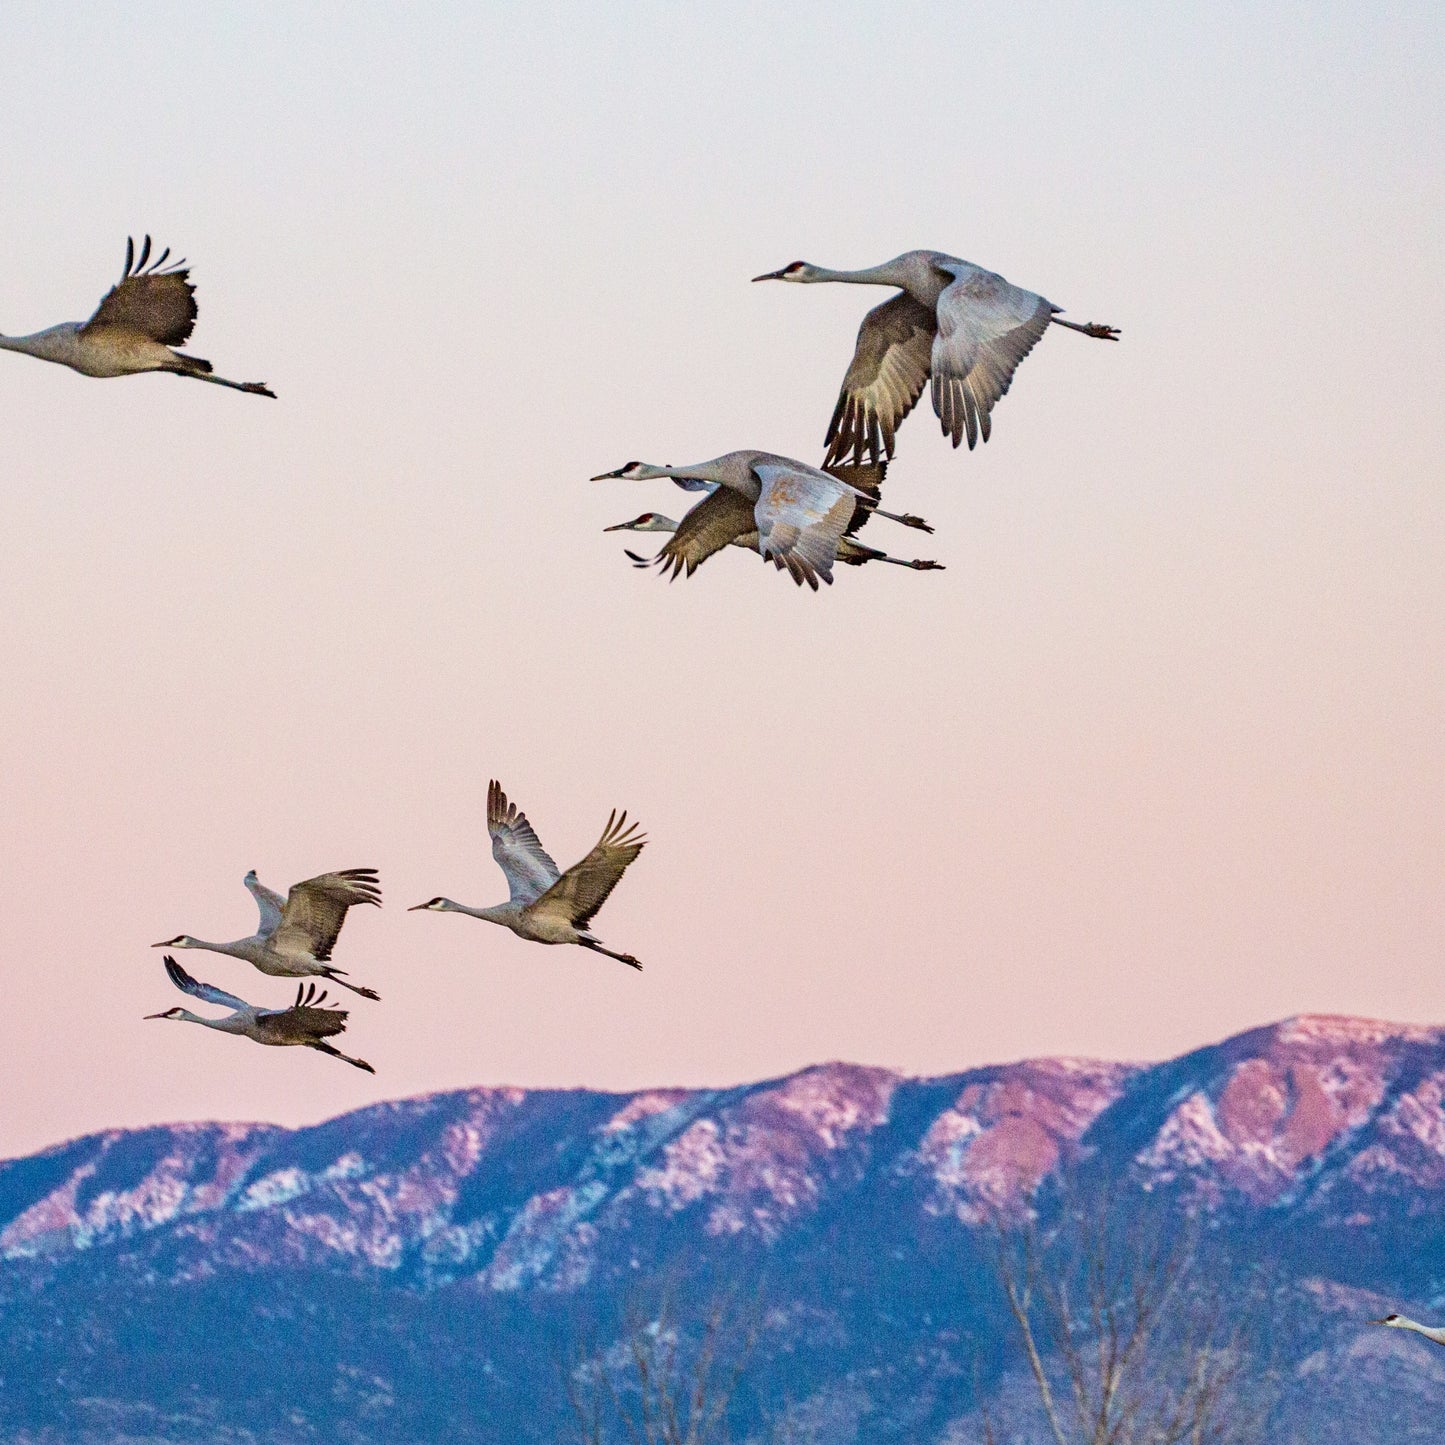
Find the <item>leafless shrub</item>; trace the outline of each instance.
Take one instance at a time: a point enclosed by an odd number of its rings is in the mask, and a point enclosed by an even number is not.
[[[1260,1393],[1251,1388],[1253,1309],[1249,1299],[1229,1298],[1196,1268],[1198,1236],[1192,1226],[1163,1211],[1130,1211],[1122,1221],[1105,1204],[1065,1206],[1055,1223],[1044,1229],[1036,1220],[995,1226],[999,1283],[1053,1445],[1234,1445],[1258,1439],[1264,1411]],[[999,1445],[999,1424],[986,1408],[981,1423],[986,1445]]]

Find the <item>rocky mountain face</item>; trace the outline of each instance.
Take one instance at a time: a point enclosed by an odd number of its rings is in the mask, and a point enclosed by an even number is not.
[[[979,1395],[1006,1386],[1019,1365],[996,1300],[989,1253],[997,1224],[1048,1212],[1064,1178],[1072,1191],[1105,1184],[1118,1211],[1160,1209],[1200,1220],[1225,1272],[1265,1265],[1289,1295],[1289,1326],[1274,1336],[1284,1384],[1271,1436],[1319,1441],[1374,1438],[1384,1400],[1402,1438],[1433,1433],[1445,1395],[1445,1354],[1410,1336],[1359,1327],[1370,1313],[1400,1306],[1426,1315],[1445,1287],[1445,1030],[1302,1016],[1154,1066],[1043,1059],[926,1080],[840,1063],[741,1088],[630,1093],[475,1089],[378,1105],[302,1131],[239,1123],[102,1132],[0,1167],[0,1427],[8,1440],[561,1440],[567,1431],[565,1378],[584,1342],[614,1339],[622,1313],[649,1308],[663,1288],[694,1304],[743,1290],[766,1322],[735,1411],[736,1437],[762,1439],[762,1418],[782,1397],[796,1405],[794,1437],[841,1442],[969,1440]]]

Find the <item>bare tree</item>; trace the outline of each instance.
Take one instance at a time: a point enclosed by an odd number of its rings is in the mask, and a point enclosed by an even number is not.
[[[1176,1216],[1131,1211],[1123,1222],[1105,1205],[1063,1208],[1057,1223],[1045,1230],[1032,1218],[1020,1225],[996,1227],[999,1282],[1053,1445],[1231,1445],[1258,1437],[1264,1401],[1250,1386],[1252,1313],[1247,1300],[1229,1300],[1197,1270],[1196,1232]],[[998,1445],[996,1421],[985,1408],[982,1429],[987,1445]]]
[[[730,1297],[712,1300],[689,1324],[671,1289],[665,1289],[653,1308],[643,1308],[635,1301],[627,1307],[620,1336],[609,1348],[580,1350],[567,1374],[567,1391],[580,1445],[728,1445],[727,1410],[755,1347],[759,1328],[758,1312],[743,1309]]]

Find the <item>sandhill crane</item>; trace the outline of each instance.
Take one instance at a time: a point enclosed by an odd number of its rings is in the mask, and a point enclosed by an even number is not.
[[[255,934],[233,942],[211,942],[183,934],[152,946],[158,948],[201,949],[243,959],[266,975],[288,977],[323,977],[372,1001],[380,998],[373,990],[353,984],[329,960],[349,907],[361,904],[380,906],[381,898],[374,869],[348,869],[315,877],[293,885],[285,899],[260,883],[253,869],[243,881],[257,903],[261,922]]]
[[[147,372],[166,372],[269,397],[276,395],[262,382],[241,383],[216,376],[210,362],[172,349],[186,344],[199,313],[184,259],[165,265],[170,248],[150,262],[151,240],[147,235],[137,258],[133,238],[129,238],[123,278],[105,295],[94,314],[85,323],[64,323],[27,336],[0,336],[0,349],[19,352],[69,367],[89,377],[109,378]]]
[[[878,476],[854,478],[858,486],[831,472],[765,451],[741,450],[689,466],[655,466],[635,461],[592,480],[662,478],[714,485],[714,489],[684,517],[672,539],[654,559],[666,575],[691,574],[709,556],[752,532],[758,534],[758,551],[796,581],[817,590],[819,578],[831,584],[831,572],[842,538],[873,513],[930,531],[921,519],[884,512],[877,507]]]
[[[1445,1327],[1435,1327],[1427,1326],[1397,1313],[1391,1313],[1380,1319],[1367,1321],[1368,1323],[1387,1326],[1416,1332],[1436,1344],[1445,1346]]]
[[[642,965],[634,956],[611,951],[590,935],[591,921],[646,842],[635,824],[628,828],[626,813],[612,813],[597,845],[580,861],[562,873],[544,849],[525,815],[506,798],[497,780],[490,781],[487,795],[488,823],[493,856],[508,880],[510,895],[508,903],[482,908],[467,906],[439,896],[407,911],[452,911],[507,927],[523,939],[551,945],[574,944],[598,952],[641,971]]]
[[[191,977],[170,955],[164,958],[167,974],[178,989],[205,1002],[234,1010],[230,1015],[217,1019],[206,1018],[179,1006],[145,1017],[190,1022],[223,1032],[244,1036],[264,1045],[308,1047],[344,1061],[371,1074],[376,1072],[371,1064],[340,1051],[324,1040],[344,1032],[349,1012],[326,1004],[326,994],[313,983],[299,984],[296,1001],[284,1009],[260,1009],[238,997]]]
[[[839,542],[837,561],[857,567],[871,561],[885,562],[917,570],[943,570],[943,564],[936,561],[917,559],[910,560],[895,558],[845,535]],[[626,531],[676,533],[679,523],[661,513],[645,512],[635,519],[603,528],[605,532]],[[760,552],[760,537],[755,529],[732,539],[730,545],[755,553]],[[626,554],[638,567],[652,567],[657,558],[644,558],[627,549]]]
[[[1039,295],[1014,286],[999,275],[943,253],[918,250],[865,270],[837,271],[800,261],[752,279],[806,283],[835,282],[899,287],[902,292],[867,313],[826,436],[828,459],[892,456],[896,429],[914,406],[931,376],[933,408],[956,449],[965,433],[971,450],[979,437],[989,440],[991,409],[1008,390],[1015,370],[1052,322],[1098,339],[1117,340],[1118,329],[1095,323],[1083,324],[1062,320],[1057,307]]]
[[[837,560],[856,567],[870,561],[883,561],[920,570],[942,570],[942,564],[930,561],[897,559],[857,541],[854,535],[875,513],[930,533],[934,529],[922,518],[909,514],[876,513],[888,463],[884,461],[861,465],[839,463],[825,464],[821,470],[865,494],[871,505],[856,507],[837,548]],[[662,552],[651,558],[643,558],[627,549],[626,554],[640,568],[661,563],[673,580],[684,565],[689,576],[711,551],[712,529],[725,530],[735,512],[740,520],[741,510],[729,507],[727,516],[704,513],[696,520],[691,513],[680,524],[660,513],[648,512],[630,521],[603,530],[658,531],[672,533],[687,527],[682,542],[672,547],[666,559]],[[730,538],[728,544],[762,554],[761,539],[754,516],[749,528]],[[721,484],[689,477],[673,477],[674,484],[685,491],[714,494]],[[709,523],[697,531],[701,521]]]

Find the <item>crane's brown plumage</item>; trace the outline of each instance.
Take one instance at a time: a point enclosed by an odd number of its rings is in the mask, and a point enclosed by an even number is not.
[[[139,258],[135,257],[133,238],[128,238],[126,264],[121,280],[105,295],[94,314],[81,328],[83,336],[108,329],[131,332],[167,346],[182,346],[191,336],[198,314],[194,285],[189,282],[189,272],[183,259],[164,267],[169,248],[147,266],[152,239],[146,235]],[[209,371],[211,365],[196,358],[187,358],[194,364]]]
[[[873,460],[892,456],[897,428],[913,409],[924,390],[930,375],[932,346],[937,327],[934,312],[903,292],[869,311],[860,327],[855,353],[846,372],[825,439],[827,464],[851,457],[860,464],[866,452]]]
[[[345,1030],[350,1011],[327,1003],[327,994],[312,981],[299,986],[295,1002],[286,1009],[262,1011],[257,1016],[257,1031],[262,1041],[279,1043],[303,1039],[309,1043],[336,1036]]]
[[[646,841],[637,824],[628,825],[626,811],[619,816],[614,809],[597,844],[582,860],[568,869],[530,906],[534,912],[557,912],[579,930],[585,931],[628,867],[639,855]]]
[[[682,519],[673,535],[652,560],[671,581],[683,573],[690,577],[704,560],[731,544],[736,538],[758,531],[753,502],[740,493],[720,486],[690,510]]]
[[[293,885],[288,894],[280,922],[270,940],[278,952],[303,951],[319,962],[328,962],[349,908],[359,904],[380,906],[381,898],[375,869],[349,869],[318,876]]]

